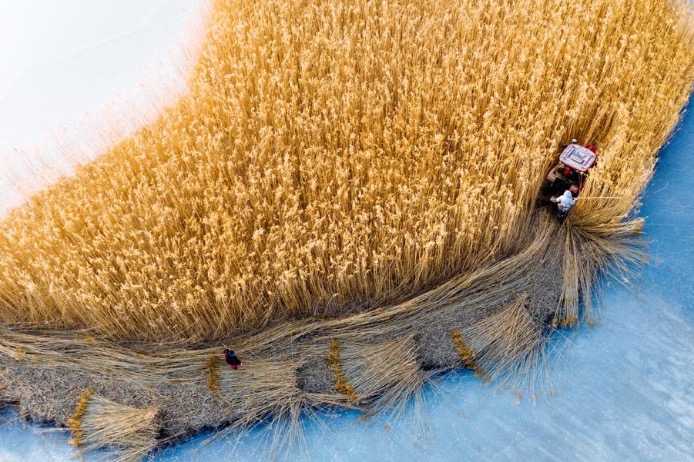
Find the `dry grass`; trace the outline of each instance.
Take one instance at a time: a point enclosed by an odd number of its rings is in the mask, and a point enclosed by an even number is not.
[[[235,421],[235,425],[239,427],[247,427],[260,423],[268,417],[292,413],[294,408],[301,406],[303,397],[298,388],[296,372],[300,364],[287,359],[277,360],[249,357],[238,370],[232,371],[224,364],[220,364],[218,373],[221,378],[220,393],[220,399],[225,403],[225,407],[230,415],[239,416]]]
[[[216,423],[232,424],[227,432],[221,432],[216,437],[222,437],[230,431],[241,431],[266,422],[274,431],[269,446],[274,457],[278,451],[292,447],[300,439],[302,427],[300,417],[311,403],[299,388],[297,373],[301,363],[285,358],[278,360],[276,355],[272,355],[273,359],[256,356],[244,355],[244,365],[237,370],[230,370],[224,363],[217,372],[221,379],[219,398],[219,405],[225,418]]]
[[[527,218],[546,170],[556,157],[559,145],[573,138],[598,144],[601,154],[583,196],[621,198],[579,201],[570,220],[588,230],[609,230],[626,217],[653,171],[655,153],[671,132],[694,78],[694,52],[688,6],[667,0],[480,0],[324,1],[227,1],[215,3],[206,40],[190,83],[190,93],[151,124],[7,216],[0,225],[0,321],[61,328],[93,328],[114,340],[208,340],[287,318],[334,315],[400,302],[450,277],[510,254],[517,227]],[[568,306],[576,297],[575,281],[566,279]],[[578,314],[566,310],[557,322],[571,324]],[[593,275],[574,267],[582,287]]]

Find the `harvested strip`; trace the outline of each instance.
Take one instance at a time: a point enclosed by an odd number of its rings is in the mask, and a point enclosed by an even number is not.
[[[556,312],[561,286],[550,286],[556,293],[549,298],[522,295],[543,284],[545,268],[560,268],[564,233],[573,233],[579,255],[589,251],[601,269],[622,271],[638,257],[629,222],[609,234],[581,233],[577,227],[559,226],[553,218],[537,211],[525,225],[518,229],[517,248],[511,256],[468,273],[462,274],[409,301],[336,319],[315,319],[280,323],[270,329],[234,337],[237,352],[244,358],[244,368],[230,372],[221,361],[213,366],[220,380],[220,394],[211,394],[207,384],[211,356],[220,354],[220,343],[199,350],[182,344],[161,346],[151,345],[126,347],[76,331],[28,331],[0,325],[0,364],[5,368],[0,377],[0,389],[12,390],[23,411],[37,421],[54,421],[65,426],[83,389],[92,386],[98,395],[135,408],[160,407],[166,417],[163,428],[166,436],[176,438],[204,428],[229,424],[229,431],[237,431],[264,420],[279,424],[285,419],[293,429],[304,410],[325,405],[349,405],[345,395],[335,390],[327,373],[326,387],[303,391],[299,373],[316,367],[328,372],[325,366],[332,341],[339,343],[344,376],[371,396],[365,403],[370,411],[384,409],[402,397],[401,403],[414,394],[423,379],[418,362],[426,363],[431,373],[451,368],[452,361],[431,354],[431,337],[419,335],[423,329],[437,323],[455,326],[474,353],[476,361],[496,378],[531,385],[544,369],[537,367],[548,330],[542,320]],[[374,370],[363,355],[388,356],[389,349],[407,384],[403,386],[392,381],[400,372],[389,373],[385,385],[378,374],[350,369],[360,365],[344,357],[362,357],[363,367]],[[387,343],[414,337],[416,347],[408,341],[401,352]],[[454,359],[458,358],[454,343],[443,337]],[[500,361],[500,367],[487,369],[495,361]],[[508,357],[498,356],[506,350]]]

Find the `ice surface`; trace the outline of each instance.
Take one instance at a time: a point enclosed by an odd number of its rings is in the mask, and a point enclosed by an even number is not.
[[[401,417],[363,422],[355,412],[328,411],[315,420],[306,420],[304,444],[286,457],[293,460],[384,461],[512,460],[694,460],[694,196],[687,189],[694,166],[694,116],[687,115],[671,142],[660,154],[661,160],[643,201],[641,215],[649,217],[645,229],[653,261],[629,287],[609,287],[600,303],[602,322],[594,328],[583,327],[556,340],[551,364],[554,394],[549,400],[522,398],[518,403],[513,391],[497,391],[466,373],[454,373],[426,391],[423,410],[419,413],[412,404]],[[31,26],[55,40],[54,47],[19,63],[9,78],[5,68],[0,73],[0,172],[16,164],[17,158],[7,155],[7,146],[29,147],[43,133],[64,124],[77,124],[85,111],[116,99],[123,90],[141,80],[144,69],[169,52],[167,46],[179,35],[186,12],[203,2],[167,0],[144,2],[134,0],[99,2],[100,22],[80,32],[71,29],[74,37],[64,37],[58,24],[75,20],[72,29],[81,27],[75,17],[97,14],[95,3],[86,1],[57,2],[69,6],[51,30],[51,14],[45,12],[47,27]],[[67,432],[49,428],[18,424],[15,412],[0,413],[0,461],[72,461]],[[170,461],[266,460],[271,430],[258,427],[245,436],[230,435],[222,439],[211,439],[211,434],[200,435],[159,453],[155,460]],[[39,9],[58,4],[48,1],[0,0],[0,32],[9,20],[1,9],[32,4]],[[0,43],[20,36],[21,28],[13,22],[9,32],[1,32]],[[19,53],[0,48],[0,63]],[[7,179],[0,176],[0,190],[5,198],[9,193]],[[94,57],[107,49],[113,57],[100,62]],[[72,87],[71,78],[83,72],[90,73]],[[31,9],[14,15],[33,18]],[[100,6],[110,3],[119,7],[103,10]],[[120,24],[111,29],[110,17]],[[102,70],[90,69],[98,63]]]

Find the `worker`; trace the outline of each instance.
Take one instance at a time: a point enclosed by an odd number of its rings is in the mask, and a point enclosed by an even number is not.
[[[574,205],[576,201],[573,196],[570,190],[566,190],[561,196],[551,198],[551,201],[557,204],[557,209],[561,215],[566,215]]]
[[[571,143],[565,144],[561,144],[561,146],[562,150],[569,146],[573,144],[578,144],[578,143],[577,139],[573,139],[572,138]]]
[[[236,356],[234,351],[229,349],[230,348],[225,348],[224,350],[224,354],[226,363],[230,366],[230,369],[235,370],[240,366],[242,365],[242,363],[238,357]]]

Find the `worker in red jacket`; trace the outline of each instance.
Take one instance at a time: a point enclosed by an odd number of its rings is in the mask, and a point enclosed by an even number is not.
[[[235,370],[240,366],[242,365],[242,363],[238,357],[236,356],[234,351],[227,348],[224,349],[224,354],[226,363],[230,366],[230,369]]]

